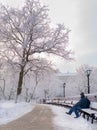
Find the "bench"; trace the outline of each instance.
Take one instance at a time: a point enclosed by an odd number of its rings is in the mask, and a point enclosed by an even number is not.
[[[81,109],[80,112],[80,114],[83,114],[83,116],[85,119],[87,115],[87,119],[88,121],[90,117],[91,118],[91,122],[93,125],[93,121],[96,120],[97,122],[97,102],[91,102],[90,107],[90,108],[85,109]]]
[[[88,121],[91,117],[91,122],[93,125],[93,121],[96,120],[97,122],[97,102],[91,102],[90,107],[91,108],[81,109],[79,111],[80,115],[83,114],[83,117],[86,118],[86,116]],[[65,105],[70,107],[71,107],[77,103],[77,100],[72,100],[74,101],[67,101],[64,103],[64,107]],[[68,105],[66,105],[66,104],[67,104]]]
[[[81,116],[82,113],[84,115],[82,115],[85,119],[86,117],[88,121],[91,117],[91,122],[93,125],[93,121],[96,120],[97,122],[97,102],[91,102],[90,107],[91,108],[84,109],[80,109],[79,111]],[[74,101],[70,100],[64,100],[52,99],[54,100],[49,100],[45,103],[55,105],[66,107],[72,108],[71,107],[78,102],[76,101],[78,100],[72,100]]]

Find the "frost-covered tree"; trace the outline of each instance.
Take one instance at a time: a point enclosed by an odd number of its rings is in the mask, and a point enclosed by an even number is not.
[[[48,9],[47,7],[40,4],[39,0],[27,0],[24,6],[20,9],[12,8],[3,6],[2,4],[0,7],[0,58],[2,58],[12,65],[13,68],[17,70],[19,75],[18,78],[17,95],[21,95],[23,80],[25,75],[31,71],[40,70],[42,71],[51,66],[51,65],[47,59],[49,59],[48,54],[59,56],[67,60],[69,60],[70,59],[71,51],[67,49],[68,41],[68,36],[69,30],[64,27],[64,25],[58,24],[55,28],[51,26],[50,21],[48,15]],[[41,58],[41,55],[47,55],[45,59]]]

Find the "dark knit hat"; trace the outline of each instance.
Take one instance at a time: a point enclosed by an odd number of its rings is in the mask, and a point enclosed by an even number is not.
[[[81,92],[80,95],[83,96],[84,96],[84,92]]]

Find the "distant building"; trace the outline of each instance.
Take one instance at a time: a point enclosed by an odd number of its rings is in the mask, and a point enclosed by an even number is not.
[[[65,83],[65,94],[66,96],[73,96],[73,95],[77,95],[79,92],[78,92],[78,78],[77,78],[77,74],[76,73],[64,73],[64,74],[63,73],[60,73],[57,75],[59,79],[62,81],[62,85],[64,87],[64,83]],[[63,91],[64,91],[64,88],[63,88]],[[63,93],[64,93],[64,92]]]

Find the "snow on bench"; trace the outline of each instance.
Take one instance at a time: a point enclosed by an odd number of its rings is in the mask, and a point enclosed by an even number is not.
[[[87,119],[88,121],[90,117],[91,118],[91,122],[92,124],[94,120],[97,120],[97,102],[91,102],[90,107],[91,108],[83,109],[80,110],[81,114],[83,113],[83,114],[84,119],[87,115]]]
[[[65,107],[72,107],[77,101],[68,100],[62,99],[56,99],[50,100],[51,99],[47,100],[46,101],[47,104],[57,105]]]

